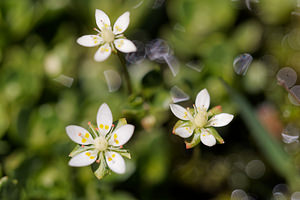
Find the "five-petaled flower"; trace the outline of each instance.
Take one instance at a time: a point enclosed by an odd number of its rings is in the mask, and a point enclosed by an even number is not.
[[[134,52],[136,51],[136,47],[134,43],[124,37],[123,33],[127,28],[129,24],[130,20],[130,14],[128,11],[121,15],[116,21],[112,30],[109,17],[102,11],[96,8],[95,16],[97,25],[99,29],[94,29],[99,33],[95,35],[85,35],[77,39],[77,43],[83,46],[88,47],[101,46],[94,55],[94,59],[99,62],[106,60],[110,55],[112,51],[116,53],[116,49],[122,52],[127,53]]]
[[[67,126],[66,129],[67,135],[76,143],[82,145],[76,152],[69,162],[70,166],[78,167],[87,166],[93,163],[97,160],[97,162],[101,164],[109,167],[113,172],[121,174],[125,172],[125,164],[124,160],[122,156],[122,152],[126,152],[121,148],[131,137],[134,131],[134,126],[129,124],[122,125],[114,128],[112,114],[110,109],[106,103],[103,103],[98,110],[97,117],[97,127],[94,131],[94,129],[89,122],[92,130],[92,134],[85,129],[79,126],[73,125]]]
[[[233,119],[233,115],[225,113],[215,114],[216,110],[220,111],[220,107],[216,107],[208,111],[210,103],[210,97],[208,92],[206,89],[202,89],[197,95],[194,107],[194,109],[186,109],[179,105],[175,104],[170,104],[171,110],[176,117],[180,119],[175,126],[173,130],[173,133],[183,138],[187,138],[191,137],[194,132],[194,137],[192,142],[186,142],[186,147],[189,148],[193,147],[201,141],[204,145],[211,146],[216,145],[216,136],[217,134],[217,139],[221,138],[213,127],[221,127],[226,125],[230,123]],[[198,134],[198,143],[197,141],[197,137],[195,134]],[[219,142],[223,143],[222,139],[219,140]]]

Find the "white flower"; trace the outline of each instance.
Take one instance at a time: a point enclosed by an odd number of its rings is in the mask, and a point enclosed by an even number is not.
[[[129,124],[123,125],[113,130],[113,119],[111,111],[107,104],[103,103],[100,107],[97,114],[97,127],[95,132],[93,129],[93,135],[85,129],[79,126],[73,125],[67,126],[66,129],[67,134],[70,138],[72,140],[78,144],[83,145],[84,149],[85,150],[72,157],[69,163],[70,166],[79,167],[86,166],[90,165],[96,161],[101,162],[99,161],[105,162],[110,169],[116,173],[121,174],[125,172],[125,163],[122,157],[119,152],[121,151],[120,146],[124,145],[131,137],[134,131],[134,126]],[[100,157],[100,161],[96,159]],[[105,159],[101,159],[103,156]]]
[[[83,46],[88,47],[101,46],[94,55],[94,59],[99,62],[106,60],[110,55],[112,51],[116,52],[115,48],[122,52],[126,53],[135,52],[136,50],[136,46],[130,40],[126,39],[122,33],[126,30],[129,24],[130,20],[129,18],[130,14],[129,12],[126,12],[119,17],[116,21],[114,25],[112,31],[110,20],[108,16],[102,11],[96,8],[95,16],[97,25],[99,29],[94,29],[99,33],[96,35],[85,35],[77,39],[77,43]]]
[[[174,134],[178,135],[183,138],[189,138],[197,129],[200,133],[200,139],[202,143],[208,146],[212,146],[216,144],[216,138],[213,136],[209,127],[221,127],[226,125],[230,123],[233,119],[233,115],[225,113],[218,114],[211,117],[211,113],[208,110],[210,103],[210,97],[208,92],[206,89],[202,89],[197,95],[194,107],[194,109],[186,109],[179,105],[175,104],[170,104],[171,110],[175,116],[183,121],[179,126],[174,129]]]

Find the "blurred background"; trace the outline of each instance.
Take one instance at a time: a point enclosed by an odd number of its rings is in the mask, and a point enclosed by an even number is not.
[[[299,95],[300,69],[300,2],[295,0],[102,0],[0,0],[0,199],[71,199],[107,200],[164,199],[215,199],[226,200],[253,199],[300,200],[300,151],[298,142],[300,121]],[[126,116],[128,123],[136,125],[135,134],[125,147],[131,151],[132,160],[126,159],[127,170],[124,175],[113,174],[99,181],[94,175],[91,167],[73,168],[68,166],[69,153],[76,146],[65,133],[65,126],[73,124],[88,128],[87,122],[96,123],[97,108],[104,102],[108,102],[115,120]],[[209,148],[201,144],[193,149],[186,150],[183,139],[171,133],[177,119],[169,110],[169,103],[177,102],[183,106],[192,106],[198,91],[207,87],[211,97],[211,106],[221,105],[224,112],[235,114],[234,122],[218,130],[226,143]],[[130,24],[125,36],[134,41],[139,50],[135,53],[125,55],[134,90],[133,94],[129,95],[123,77],[119,58],[113,54],[106,62],[98,63],[92,59],[97,48],[86,48],[75,43],[78,37],[88,34],[96,34],[93,29],[96,25],[94,15],[96,8],[105,11],[113,22],[126,11],[130,11]]]

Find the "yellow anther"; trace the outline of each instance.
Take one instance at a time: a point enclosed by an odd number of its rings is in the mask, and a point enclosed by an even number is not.
[[[104,25],[106,29],[107,28],[110,26],[107,24]]]
[[[116,144],[119,144],[119,141],[118,140],[114,140]]]
[[[114,139],[118,138],[117,137],[117,134],[114,134]]]
[[[188,127],[186,127],[186,130],[188,130]]]
[[[82,138],[82,143],[85,143],[87,140],[84,138]]]
[[[98,41],[96,40],[94,41],[95,45]]]
[[[123,29],[118,26],[114,27],[118,30],[117,31],[121,32],[122,30]]]
[[[102,124],[100,124],[99,128],[102,129],[103,129],[104,125]]]
[[[92,156],[91,155],[90,159],[94,159],[96,157]]]
[[[85,135],[86,138],[89,138],[89,134],[87,132]]]
[[[107,125],[105,125],[105,129],[108,130],[109,128],[109,126]]]
[[[106,48],[105,51],[108,52],[110,50]]]
[[[89,152],[84,153],[88,156],[90,156],[92,154]]]
[[[115,156],[115,154],[112,154],[113,159]]]
[[[112,157],[111,159],[109,156],[108,161],[112,161]]]

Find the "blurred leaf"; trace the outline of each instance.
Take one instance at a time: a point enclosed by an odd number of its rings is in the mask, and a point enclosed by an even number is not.
[[[232,99],[238,104],[241,115],[245,123],[249,129],[252,136],[256,142],[256,143],[262,152],[275,170],[288,181],[293,190],[300,190],[300,176],[298,175],[298,171],[295,167],[292,161],[290,156],[284,151],[282,146],[273,138],[272,139],[271,134],[266,131],[257,118],[256,114],[252,111],[254,110],[245,98],[238,93],[228,85],[225,81],[221,80],[228,92]]]

